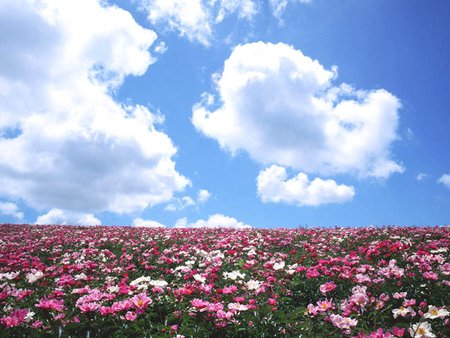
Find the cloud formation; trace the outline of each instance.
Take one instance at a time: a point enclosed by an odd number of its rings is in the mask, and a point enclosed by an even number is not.
[[[35,224],[48,224],[71,225],[101,225],[101,221],[92,214],[77,212],[69,211],[65,211],[55,208],[51,208],[49,212],[43,215],[39,216],[36,220]]]
[[[207,220],[200,219],[193,223],[188,222],[187,218],[182,218],[177,221],[174,228],[234,228],[238,229],[251,228],[251,226],[239,221],[232,217],[226,216],[222,214],[215,214],[210,216]]]
[[[446,173],[442,175],[437,181],[438,183],[442,184],[448,188],[450,188],[450,174],[446,174]]]
[[[288,45],[258,42],[237,46],[225,62],[222,74],[217,75],[217,95],[203,94],[204,100],[193,107],[192,121],[197,130],[218,142],[222,148],[234,154],[245,150],[254,160],[267,165],[276,164],[305,172],[324,175],[351,174],[361,177],[387,178],[394,173],[404,171],[403,166],[392,159],[391,148],[393,142],[397,139],[398,111],[401,105],[397,97],[383,89],[371,90],[357,90],[346,84],[333,85],[338,73],[336,67],[327,70],[317,61]]]
[[[51,211],[38,218],[38,222],[55,223],[60,219],[64,222],[95,220],[94,213],[105,211],[117,213],[128,213],[142,210],[149,206],[169,201],[175,191],[181,191],[190,184],[189,180],[176,171],[173,158],[177,150],[169,137],[156,128],[164,119],[140,105],[124,105],[115,101],[111,95],[122,83],[125,77],[143,75],[154,59],[148,50],[157,37],[155,33],[138,25],[128,12],[117,7],[105,5],[103,1],[90,0],[70,1],[29,1],[19,0],[0,3],[0,197],[21,199],[32,208]]]
[[[165,228],[165,225],[153,220],[146,220],[141,218],[137,218],[133,220],[132,225],[132,226],[139,227],[158,228]]]
[[[164,210],[169,211],[180,211],[185,209],[189,207],[197,207],[198,209],[198,206],[207,202],[211,195],[210,192],[204,189],[200,189],[197,194],[197,195],[196,199],[193,198],[189,196],[177,197],[173,198],[171,202],[166,206]]]
[[[11,216],[15,218],[16,219],[20,220],[24,218],[24,216],[23,212],[21,212],[16,204],[12,202],[0,202],[0,214],[7,216]]]
[[[322,204],[339,203],[343,203],[352,200],[355,194],[354,187],[341,184],[339,185],[332,179],[324,180],[316,177],[312,182],[305,173],[300,173],[289,179],[285,168],[280,166],[272,165],[272,166],[260,172],[257,178],[257,192],[263,202],[271,202],[278,203],[282,202],[299,206],[317,206]]]
[[[141,7],[147,14],[147,18],[150,23],[156,27],[162,30],[176,31],[181,36],[185,37],[191,41],[200,43],[206,46],[210,46],[214,33],[214,25],[221,22],[228,15],[235,14],[241,19],[251,20],[257,11],[257,5],[255,1],[251,0],[166,0],[140,0]]]

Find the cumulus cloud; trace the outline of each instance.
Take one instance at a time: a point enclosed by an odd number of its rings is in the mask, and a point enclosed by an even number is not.
[[[200,190],[199,191],[197,197],[198,203],[202,203],[200,204],[207,202],[211,196],[211,194],[208,190],[202,189]]]
[[[401,105],[398,98],[384,89],[372,90],[357,90],[346,84],[332,85],[337,77],[337,68],[326,69],[317,61],[288,45],[258,42],[237,46],[225,62],[222,74],[216,76],[217,94],[213,100],[210,93],[202,95],[203,101],[193,106],[192,121],[197,130],[218,141],[221,147],[234,154],[245,150],[254,160],[267,165],[275,164],[292,168],[304,172],[330,176],[334,174],[352,174],[364,177],[386,178],[397,172],[403,172],[404,168],[392,159],[391,150],[392,143],[397,139],[398,111]]]
[[[207,220],[200,219],[193,223],[188,222],[187,218],[182,218],[177,221],[174,228],[236,228],[238,229],[251,228],[251,226],[243,223],[232,217],[226,216],[222,214],[215,214],[210,216]]]
[[[101,225],[101,221],[94,216],[93,214],[65,211],[56,208],[52,208],[49,212],[43,215],[37,217],[35,224],[43,224],[78,225]]]
[[[143,75],[154,59],[148,50],[157,37],[155,33],[138,25],[128,12],[114,6],[108,6],[102,1],[91,0],[69,1],[32,1],[19,0],[0,2],[0,196],[22,199],[27,205],[40,210],[50,210],[47,214],[39,217],[37,221],[50,223],[97,221],[92,215],[97,212],[129,213],[171,200],[174,192],[181,191],[190,184],[189,180],[176,171],[173,158],[177,150],[169,137],[156,127],[164,120],[141,105],[123,105],[113,100],[111,93],[119,87],[127,75]]]
[[[204,189],[202,189],[198,191],[196,199],[193,198],[189,196],[177,197],[173,198],[171,202],[165,208],[166,211],[180,211],[185,209],[189,207],[197,207],[202,204],[206,203],[206,202],[210,197],[210,192]]]
[[[139,227],[158,228],[165,228],[165,225],[153,220],[146,220],[141,218],[137,218],[133,220],[132,225],[132,226]]]
[[[182,36],[187,38],[191,41],[195,41],[207,46],[210,45],[214,30],[214,25],[220,22],[227,16],[231,14],[237,14],[238,18],[250,20],[257,13],[257,7],[255,1],[251,0],[149,0],[140,0],[141,7],[147,14],[148,21],[153,25],[164,30],[177,31]]]
[[[178,211],[186,209],[187,207],[194,206],[196,205],[195,201],[189,196],[184,196],[180,198],[174,198],[172,202],[165,207],[166,212],[167,211]]]
[[[11,216],[19,220],[23,219],[25,217],[24,216],[23,212],[21,212],[16,204],[12,202],[0,202],[0,214],[7,216]]]
[[[272,165],[272,166],[260,172],[257,178],[257,188],[258,194],[263,202],[272,202],[276,203],[283,202],[290,204],[301,206],[317,206],[323,204],[348,202],[353,199],[355,192],[354,187],[341,184],[339,185],[332,179],[324,180],[316,177],[312,182],[305,173],[300,173],[292,178],[288,179],[287,173],[285,168],[280,166]]]
[[[437,182],[442,184],[448,188],[450,188],[450,174],[443,174],[437,181]]]

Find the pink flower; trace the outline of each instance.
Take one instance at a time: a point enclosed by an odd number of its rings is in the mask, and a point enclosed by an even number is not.
[[[136,312],[131,311],[127,311],[127,313],[125,315],[125,319],[129,321],[134,321],[137,317],[137,316]]]
[[[112,311],[115,312],[119,312],[121,311],[130,309],[133,305],[132,305],[131,301],[127,300],[123,300],[123,301],[114,302],[111,306]]]
[[[277,301],[275,299],[271,298],[269,298],[267,302],[268,304],[272,306],[276,306],[277,305]]]
[[[330,319],[333,325],[341,329],[349,329],[353,326],[356,326],[358,322],[356,319],[354,319],[347,317],[343,317],[339,315],[332,314],[331,316],[330,314]]]
[[[98,303],[90,302],[86,302],[88,303],[83,303],[77,306],[81,311],[83,313],[92,312],[97,310],[100,306]]]
[[[218,310],[220,311],[217,311],[216,315],[218,319],[225,319],[230,320],[233,316],[234,315],[233,312],[230,311],[226,312],[222,310]]]
[[[369,300],[368,297],[365,293],[356,293],[350,297],[350,300],[355,304],[360,307],[362,307],[367,304]]]
[[[24,322],[26,317],[30,310],[26,309],[17,309],[13,311],[12,311],[9,316],[2,317],[0,320],[6,327],[14,327],[19,325]]]
[[[42,309],[46,309],[58,311],[63,311],[64,307],[64,302],[63,300],[47,299],[42,298],[36,306],[37,307]]]
[[[314,316],[316,316],[318,313],[318,307],[316,307],[312,304],[311,303],[307,305],[307,310],[306,312],[311,315]]]
[[[438,280],[438,274],[433,272],[428,271],[424,273],[423,272],[423,276],[425,279],[434,280]]]
[[[160,287],[156,286],[152,288],[152,292],[155,293],[163,293],[164,291],[164,289]]]
[[[414,299],[409,299],[411,300],[405,299],[404,298],[403,305],[404,307],[413,306],[416,304],[416,300]]]
[[[321,294],[326,294],[328,292],[333,291],[337,287],[335,283],[333,282],[326,282],[326,283],[321,285],[319,288],[319,290],[323,293]]]
[[[407,292],[404,292],[398,293],[397,292],[393,294],[393,298],[397,299],[404,298],[407,296]]]
[[[145,293],[140,293],[132,298],[131,301],[132,304],[135,308],[138,314],[139,313],[140,314],[144,312],[148,305],[152,303],[152,299],[148,297]]]
[[[230,285],[232,286],[224,287],[222,290],[223,294],[230,294],[235,292],[239,290],[238,289],[235,285]]]
[[[403,337],[405,332],[405,328],[393,327],[391,330],[392,334],[399,337]]]
[[[223,310],[224,307],[223,304],[219,303],[209,303],[207,306],[207,310],[210,312],[216,312],[220,310]]]
[[[111,307],[101,306],[100,305],[99,309],[98,309],[101,315],[105,316],[109,314],[114,314],[114,312]]]
[[[34,328],[39,328],[43,326],[43,322],[39,320],[34,321],[31,325]]]
[[[333,307],[332,298],[331,300],[325,299],[327,300],[319,301],[317,303],[317,308],[316,306],[317,311],[321,312],[325,312],[327,311]]]
[[[210,303],[207,301],[196,298],[192,300],[191,303],[192,306],[197,309],[205,309]]]

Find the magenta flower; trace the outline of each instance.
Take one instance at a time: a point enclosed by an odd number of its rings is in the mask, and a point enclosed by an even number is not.
[[[98,303],[90,302],[86,303],[83,303],[77,306],[81,311],[83,313],[92,312],[97,310],[100,306]]]
[[[7,327],[13,327],[18,326],[25,321],[26,318],[29,313],[29,309],[16,309],[11,312],[9,316],[5,316],[0,319],[0,322],[4,324]]]
[[[58,311],[60,312],[64,310],[64,300],[46,299],[42,298],[36,306],[37,307],[43,309],[53,310]]]

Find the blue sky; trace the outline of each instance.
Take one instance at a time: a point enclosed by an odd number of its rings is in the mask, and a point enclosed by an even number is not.
[[[443,225],[450,220],[450,94],[450,39],[450,5],[447,1],[329,0],[164,0],[0,1],[0,222],[5,223],[85,224],[196,227],[204,226],[261,227],[401,225]]]

